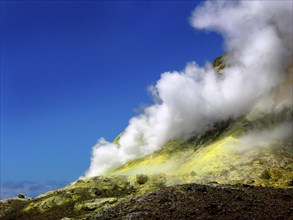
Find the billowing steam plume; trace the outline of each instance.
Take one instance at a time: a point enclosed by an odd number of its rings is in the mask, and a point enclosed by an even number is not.
[[[118,144],[108,142],[102,138],[93,148],[93,153],[90,167],[86,173],[86,177],[103,174],[116,168],[127,162],[151,153],[159,149],[168,140],[176,138],[188,138],[197,133],[207,129],[208,125],[217,121],[235,118],[249,111],[257,100],[269,96],[272,90],[283,81],[285,68],[290,64],[292,56],[292,1],[208,1],[193,12],[190,20],[193,27],[218,32],[223,36],[227,53],[225,60],[226,67],[218,74],[209,64],[204,67],[200,67],[195,63],[189,63],[183,72],[165,72],[151,89],[155,101],[154,105],[146,108],[142,114],[130,119],[129,124],[120,138]]]

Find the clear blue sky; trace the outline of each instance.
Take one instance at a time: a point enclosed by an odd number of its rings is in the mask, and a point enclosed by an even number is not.
[[[163,71],[182,70],[187,62],[196,61],[202,65],[208,60],[212,60],[223,52],[222,38],[214,33],[199,32],[190,26],[188,18],[199,1],[54,1],[43,1],[1,1],[1,182],[14,181],[33,181],[42,182],[50,180],[70,182],[75,180],[86,171],[89,165],[92,147],[101,136],[111,141],[126,127],[131,116],[135,114],[133,110],[144,103],[151,103],[151,99],[146,89],[148,85],[153,84],[159,79]]]

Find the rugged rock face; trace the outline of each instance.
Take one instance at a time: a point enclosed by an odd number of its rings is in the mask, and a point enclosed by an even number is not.
[[[106,175],[80,180],[61,189],[43,194],[35,198],[28,198],[22,195],[17,198],[2,200],[0,204],[0,219],[125,219],[189,219],[193,218],[206,219],[265,219],[290,219],[293,215],[293,156],[292,133],[292,105],[283,105],[284,100],[289,102],[288,96],[293,95],[287,92],[292,90],[292,65],[287,71],[286,78],[282,84],[272,92],[275,96],[276,107],[268,111],[259,110],[257,107],[243,117],[220,122],[211,125],[208,130],[187,140],[172,140],[166,143],[161,150],[140,159],[130,162]],[[214,67],[218,71],[225,67],[222,56],[214,61]],[[279,130],[289,134],[289,138],[269,138]],[[119,143],[120,134],[113,142]],[[235,147],[242,145],[246,146],[243,148]],[[259,136],[264,137],[260,141]]]

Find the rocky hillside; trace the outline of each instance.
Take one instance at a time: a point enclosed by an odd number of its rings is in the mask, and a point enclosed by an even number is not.
[[[291,129],[292,109],[285,108],[278,111],[267,114],[262,113],[255,117],[246,116],[237,120],[233,121],[220,122],[212,125],[209,130],[188,140],[173,140],[168,142],[163,149],[143,158],[133,161],[108,174],[111,175],[134,175],[142,173],[149,174],[164,173],[168,178],[168,184],[171,185],[178,183],[190,183],[194,182],[201,183],[217,182],[223,184],[247,183],[259,186],[263,186],[288,187],[292,186],[293,174],[293,152],[291,139],[285,140],[264,141],[262,140],[257,143],[250,142],[250,136],[266,135],[283,126],[287,129]],[[246,146],[248,141],[251,146]]]
[[[164,147],[160,150],[143,158],[131,162],[107,174],[109,175],[128,175],[132,176],[142,173],[149,175],[153,174],[162,173],[167,177],[167,185],[190,183],[200,183],[205,184],[211,182],[215,182],[223,184],[243,184],[248,183],[257,186],[267,186],[287,188],[293,186],[293,167],[292,122],[293,112],[291,103],[288,104],[292,98],[292,65],[286,69],[286,77],[283,83],[277,88],[275,88],[271,95],[274,99],[275,106],[268,110],[261,109],[257,106],[264,100],[259,101],[252,110],[242,117],[225,121],[221,121],[210,125],[206,131],[196,135],[187,140],[178,139],[167,142]],[[221,74],[221,70],[225,67],[223,57],[218,57],[213,64],[216,70]],[[119,136],[114,141],[119,144]]]
[[[244,116],[211,124],[209,129],[186,140],[178,139],[167,142],[162,149],[147,156],[128,163],[104,176],[100,176],[79,180],[65,188],[43,194],[35,198],[28,198],[21,194],[18,198],[2,200],[0,204],[0,219],[146,219],[188,219],[192,218],[207,219],[233,219],[237,218],[246,219],[290,219],[293,215],[293,156],[292,133],[292,108],[288,103],[284,104],[284,100],[288,100],[288,92],[292,87],[292,67],[288,67],[286,80],[273,92],[275,99],[275,107],[267,111],[258,108],[257,106]],[[225,67],[222,56],[215,61],[214,65],[220,75],[221,69]],[[119,144],[119,135],[114,141]]]

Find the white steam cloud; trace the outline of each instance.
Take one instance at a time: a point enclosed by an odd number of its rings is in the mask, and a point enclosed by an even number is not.
[[[292,145],[293,122],[284,122],[270,129],[257,130],[253,130],[238,139],[228,143],[226,147],[232,151],[236,152],[234,153],[242,154],[249,151],[250,150],[262,148],[270,148],[274,147],[275,144],[280,143],[287,143]]]
[[[154,105],[146,108],[142,114],[130,119],[129,124],[120,138],[119,145],[108,142],[102,138],[93,148],[92,158],[90,167],[86,173],[86,177],[103,174],[116,168],[131,160],[147,155],[159,149],[168,140],[176,138],[187,138],[207,128],[208,125],[219,120],[234,118],[248,111],[258,99],[265,96],[284,79],[284,69],[290,64],[292,55],[292,1],[207,1],[194,11],[190,20],[193,27],[218,32],[224,37],[227,54],[225,58],[226,68],[222,70],[220,74],[215,71],[210,64],[200,68],[195,62],[188,64],[183,72],[165,72],[151,89],[155,101]]]

